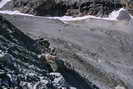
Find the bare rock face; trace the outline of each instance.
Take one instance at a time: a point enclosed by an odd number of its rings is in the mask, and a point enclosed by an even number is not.
[[[16,10],[16,9],[22,12],[36,15],[43,16],[62,16],[66,14],[69,15],[74,16],[76,13],[76,16],[88,14],[100,16],[106,16],[111,12],[114,10],[116,10],[120,8],[121,7],[122,7],[120,0],[13,0],[10,5],[11,5],[12,8]],[[73,12],[75,13],[72,13]]]
[[[121,0],[121,2],[126,9],[128,9],[129,12],[132,16],[133,14],[133,1],[131,0]]]
[[[121,21],[125,21],[129,22],[131,19],[130,14],[129,16],[128,10],[124,9],[122,10],[121,10],[117,18],[117,19]]]

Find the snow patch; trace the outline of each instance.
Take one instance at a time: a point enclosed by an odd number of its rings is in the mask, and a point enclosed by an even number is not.
[[[0,3],[0,8],[1,8],[9,2],[12,0],[2,0]]]
[[[76,89],[78,88],[72,87],[69,88],[72,89]]]
[[[62,76],[60,73],[52,72],[49,74],[53,76],[54,75],[58,77]]]
[[[116,11],[113,11],[112,14],[111,12],[109,16],[105,18],[106,17],[98,17],[90,15],[88,15],[80,17],[64,16],[62,17],[47,17],[50,19],[56,19],[60,20],[64,22],[71,21],[78,21],[88,19],[92,19],[90,18],[96,19],[109,20],[117,20],[117,16],[118,17],[120,12],[123,10],[124,10],[126,9],[122,8]]]
[[[59,17],[47,17],[50,19],[57,19],[63,21],[63,22],[76,21],[84,20],[94,18],[94,19],[98,19],[111,20],[117,20],[113,18],[114,19],[110,18],[106,18],[98,17],[90,15],[86,15],[88,16],[78,17],[67,16]]]
[[[4,57],[6,54],[7,53],[4,53],[1,49],[0,52],[0,58]]]
[[[114,88],[116,89],[126,89],[122,86],[119,85]]]
[[[96,19],[100,19],[111,20],[115,20],[110,18],[105,18],[93,16],[91,15],[86,15],[88,16],[78,17],[67,16],[59,17],[47,17],[50,19],[56,19],[60,20],[64,22],[73,21],[77,21],[89,19],[93,18]]]
[[[111,19],[117,20],[117,18],[122,10],[126,10],[123,8],[121,8],[121,9],[113,11],[109,16],[110,20]]]
[[[2,10],[4,11],[0,11],[0,13],[4,14],[15,15],[21,15],[28,16],[32,16],[34,15],[28,14],[21,13],[21,12],[16,10],[16,11]]]

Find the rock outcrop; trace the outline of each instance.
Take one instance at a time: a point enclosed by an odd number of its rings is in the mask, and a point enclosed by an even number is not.
[[[13,1],[9,4],[7,4],[13,8],[11,9],[22,11],[20,12],[32,14],[34,15],[45,16],[61,16],[65,15],[78,16],[82,16],[88,14],[100,16],[106,16],[114,10],[116,10],[122,7],[122,5],[120,1],[121,0],[11,0]],[[72,12],[74,13],[71,13]]]
[[[131,20],[131,16],[129,15],[128,10],[124,9],[120,11],[118,16],[117,19],[118,20],[122,22],[123,21],[129,22]]]
[[[34,48],[33,44],[35,44],[35,41],[30,38],[20,31],[14,26],[6,20],[1,16],[0,17],[0,88],[3,89],[7,88],[10,89],[14,88],[21,89],[27,88],[30,89],[36,89],[45,88],[49,89],[53,87],[54,87],[50,82],[51,80],[49,76],[50,68],[51,67],[46,64],[41,63],[37,57],[37,55],[39,52],[38,50]],[[50,86],[49,85],[50,83]]]
[[[128,10],[131,15],[133,15],[133,1],[131,0],[121,0],[122,5]]]

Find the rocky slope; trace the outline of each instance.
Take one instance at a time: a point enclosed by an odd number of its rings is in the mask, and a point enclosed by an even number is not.
[[[77,21],[71,21],[66,24],[58,20],[52,20],[42,17],[17,16],[3,15],[18,28],[26,34],[35,39],[38,39],[39,37],[43,37],[51,41],[51,47],[56,47],[57,49],[57,56],[58,54],[60,60],[64,62],[63,66],[65,66],[67,69],[76,71],[79,75],[86,79],[86,81],[91,82],[97,86],[101,89],[119,89],[120,86],[124,89],[132,89],[133,87],[133,83],[132,85],[133,79],[132,73],[133,66],[132,68],[133,63],[132,58],[133,49],[132,45],[133,39],[133,33],[132,28],[133,20],[131,20],[127,23],[128,22],[118,21],[113,21],[98,19],[89,19]],[[66,70],[59,62],[56,63],[61,66],[59,66],[59,70],[63,75],[67,77],[67,79],[73,79],[69,77],[68,77],[66,72],[62,72],[62,70]],[[82,89],[86,89],[88,88],[84,88]]]
[[[128,11],[132,13],[132,1],[123,0],[124,3],[119,0],[13,0],[7,3],[1,10],[18,10],[22,12],[31,14],[39,16],[32,16],[14,15],[9,15],[1,14],[0,19],[0,88],[15,88],[22,89],[26,88],[35,89],[39,89],[43,88],[50,89],[86,89],[133,89],[133,45],[133,19],[128,12]],[[64,20],[52,19],[40,16],[59,16],[65,15],[78,16],[82,16],[88,14],[99,16],[106,16],[113,11],[123,6],[128,10],[123,9],[118,13],[118,17],[111,21],[109,18],[102,18],[98,17],[81,19],[72,18],[71,20]],[[42,43],[38,42],[40,38],[44,38],[46,42]],[[55,48],[54,50],[55,54],[51,53],[51,48]],[[52,57],[54,58],[54,61],[50,62]],[[50,49],[49,46],[49,40],[50,42]],[[6,18],[7,20],[3,19]]]
[[[24,13],[27,13],[35,15],[44,16],[61,16],[65,15],[78,16],[82,16],[88,14],[100,16],[106,16],[114,10],[117,10],[122,7],[122,5],[120,1],[121,0],[13,0],[7,5],[2,9],[8,9],[6,8],[10,9],[12,8],[14,10],[18,10]]]
[[[51,67],[44,58],[43,62],[38,58],[38,54],[40,54],[40,50],[37,49],[39,44],[36,44],[36,41],[32,39],[23,33],[17,28],[12,24],[6,20],[1,16],[0,17],[0,89],[43,89],[41,88],[50,89],[99,89],[90,82],[88,82],[75,72],[66,68],[61,64],[62,67],[60,68],[65,68],[65,70],[61,70],[57,72],[53,72]],[[60,62],[62,61],[57,61]],[[75,87],[70,87],[73,86]]]

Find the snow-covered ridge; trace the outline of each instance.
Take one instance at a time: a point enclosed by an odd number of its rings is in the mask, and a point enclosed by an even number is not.
[[[61,17],[45,17],[51,19],[56,19],[60,20],[64,22],[73,21],[78,21],[92,18],[94,19],[98,19],[109,20],[117,20],[117,16],[118,17],[120,12],[125,9],[123,8],[122,8],[117,11],[113,11],[112,14],[111,12],[109,16],[105,18],[101,17],[91,16],[93,15],[88,15],[80,17],[65,16]],[[17,15],[21,15],[30,16],[34,16],[30,14],[25,14],[18,11],[17,10],[15,11],[3,10],[5,11],[0,11],[0,13],[4,14]],[[7,3],[12,0],[2,0],[0,3],[0,8],[1,8]]]
[[[117,20],[117,16],[118,17],[120,12],[123,10],[126,10],[123,8],[122,8],[117,11],[113,11],[112,14],[111,12],[109,16],[105,18],[106,17],[98,17],[90,15],[88,15],[80,17],[64,16],[62,17],[47,17],[50,19],[58,19],[65,22],[70,21],[75,21],[88,19],[92,18],[97,19],[110,20]]]
[[[89,19],[93,18],[98,19],[111,20],[117,20],[113,18],[107,18],[109,17],[106,18],[98,17],[90,15],[86,15],[88,16],[78,17],[67,16],[59,17],[47,17],[50,19],[59,19],[59,20],[67,22],[68,21],[78,21],[82,20]]]
[[[1,8],[10,1],[12,0],[2,0],[0,3],[0,8]]]
[[[90,18],[96,19],[109,20],[113,21],[111,20],[115,21],[113,20],[117,21],[117,18],[122,10],[126,10],[123,8],[120,9],[116,11],[113,11],[112,14],[111,12],[109,16],[105,18],[106,17],[98,17],[90,15],[88,15],[80,17],[64,16],[60,17],[44,17],[47,18],[52,19],[56,19],[60,20],[64,22],[74,21],[78,21],[88,19],[92,19]],[[34,16],[34,15],[29,14],[25,14],[18,11],[17,10],[15,11],[3,10],[5,11],[0,11],[0,13],[4,14],[15,15],[21,15],[30,16]],[[40,17],[38,16],[36,16],[36,17]]]
[[[3,10],[4,11],[0,11],[0,13],[4,14],[15,15],[23,15],[30,16],[34,16],[30,14],[25,14],[18,11],[17,10],[15,11]]]

